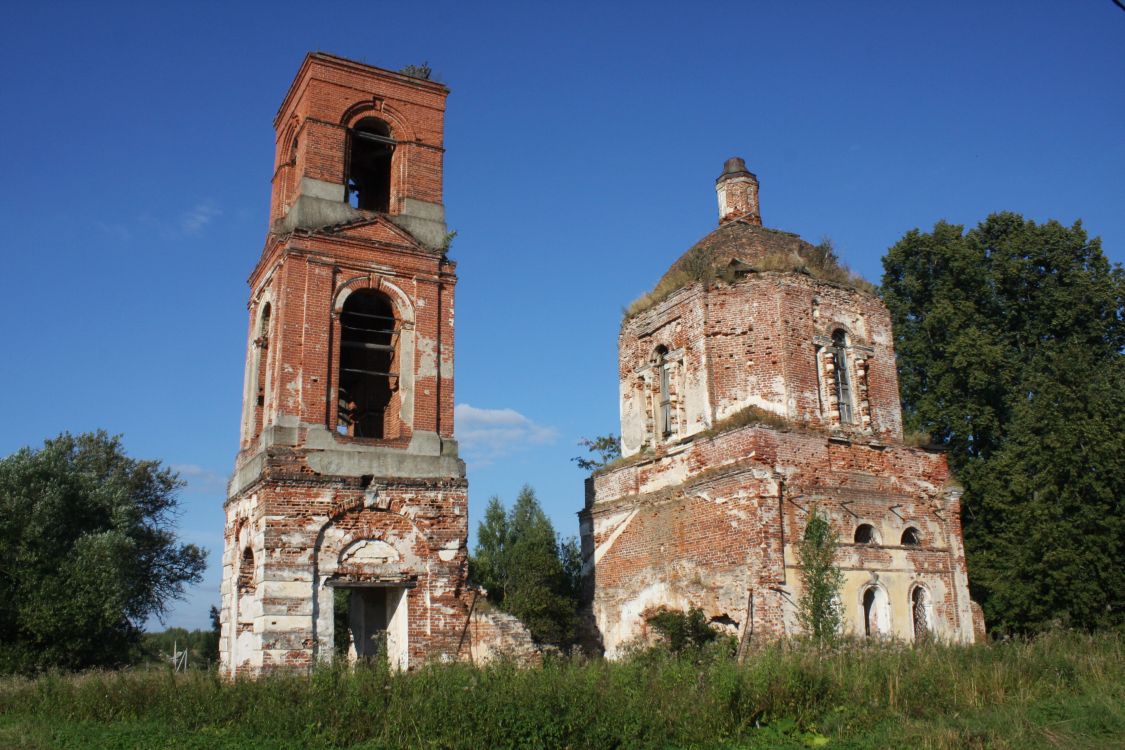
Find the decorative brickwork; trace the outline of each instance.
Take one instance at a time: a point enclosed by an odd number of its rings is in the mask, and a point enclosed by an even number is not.
[[[249,330],[241,444],[227,502],[223,567],[221,659],[225,674],[308,666],[332,658],[343,641],[354,659],[384,650],[395,668],[409,668],[429,658],[455,658],[468,613],[464,601],[467,525],[467,484],[453,435],[453,324],[455,264],[444,255],[445,224],[441,196],[445,86],[322,54],[307,56],[276,117],[277,145],[270,228],[262,255],[250,278]],[[348,593],[348,638],[341,640],[333,607],[339,591]],[[360,208],[380,198],[382,211]]]
[[[752,177],[740,160],[729,160],[719,183],[721,227],[698,243],[672,269],[683,268],[704,250],[716,273],[685,284],[657,304],[623,321],[619,342],[622,450],[629,463],[588,479],[586,508],[579,514],[592,623],[608,655],[644,634],[644,617],[662,606],[684,609],[700,607],[719,625],[742,637],[774,637],[796,632],[795,605],[801,594],[796,549],[812,506],[826,512],[842,541],[838,562],[845,574],[842,602],[849,632],[914,638],[915,622],[925,622],[929,636],[971,642],[975,631],[959,522],[959,494],[942,453],[904,446],[890,316],[879,299],[867,292],[800,273],[769,271],[764,258],[800,255],[813,249],[799,238],[731,216],[722,185],[737,177],[747,187]],[[675,362],[672,432],[662,435],[655,351]],[[771,414],[772,427],[751,424],[714,433],[717,424],[750,408]],[[880,541],[871,545],[852,543],[860,523],[872,524]],[[915,528],[919,544],[900,544],[907,528]],[[757,215],[757,180],[753,179],[753,213]]]

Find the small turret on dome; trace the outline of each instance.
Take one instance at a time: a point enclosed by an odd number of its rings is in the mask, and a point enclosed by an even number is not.
[[[758,194],[759,184],[756,175],[747,169],[744,159],[740,157],[732,157],[726,160],[722,174],[716,180],[720,225],[735,220],[742,220],[752,225],[761,226],[762,222],[760,214]]]

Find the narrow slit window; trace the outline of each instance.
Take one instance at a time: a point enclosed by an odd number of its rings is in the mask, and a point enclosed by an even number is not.
[[[396,144],[386,122],[373,118],[364,118],[349,133],[350,146],[349,151],[347,191],[349,203],[355,208],[385,213],[389,211],[392,158]]]
[[[836,330],[833,335],[834,382],[839,414],[841,424],[852,424],[854,420],[852,402],[852,389],[849,372],[846,335],[843,330]]]
[[[269,341],[271,313],[271,306],[268,302],[264,305],[260,319],[258,337],[254,342],[258,350],[254,374],[254,417],[253,434],[255,438],[261,434],[264,422],[264,416],[267,398]]]
[[[659,399],[658,408],[659,412],[658,427],[661,436],[666,438],[672,434],[672,418],[670,376],[671,363],[667,359],[667,351],[663,346],[657,349],[656,355],[659,383]]]
[[[340,316],[341,336],[337,422],[337,431],[353,437],[384,438],[386,431],[387,413],[397,380],[395,355],[398,332],[396,328],[393,308],[388,298],[377,292],[363,289],[347,297]]]

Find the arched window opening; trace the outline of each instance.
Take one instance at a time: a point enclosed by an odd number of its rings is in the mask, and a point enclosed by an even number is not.
[[[885,592],[879,586],[871,586],[864,591],[862,601],[864,628],[865,637],[876,637],[890,633],[889,610],[887,605]]]
[[[921,538],[918,529],[912,527],[908,527],[903,532],[901,539],[901,545],[906,546],[921,546]]]
[[[268,368],[268,356],[271,314],[271,306],[268,301],[263,307],[259,322],[258,336],[254,342],[258,350],[256,366],[255,398],[254,437],[256,438],[261,432],[264,420],[264,411],[267,398]]]
[[[854,542],[857,544],[878,544],[878,537],[875,528],[870,524],[864,524],[857,526],[854,536]]]
[[[253,552],[250,547],[246,547],[243,551],[240,562],[238,577],[238,589],[240,593],[252,593],[255,589],[254,581],[255,569],[255,561]]]
[[[656,351],[656,365],[659,384],[658,419],[658,429],[661,436],[666,438],[672,434],[672,419],[670,377],[671,364],[667,359],[667,349],[661,345]]]
[[[389,212],[392,156],[396,145],[387,123],[374,118],[363,118],[350,132],[347,189],[349,203],[355,208],[379,212]]]
[[[932,633],[929,614],[929,594],[923,587],[919,586],[913,589],[911,596],[911,609],[913,625],[913,632],[915,641],[924,641],[929,639]]]
[[[834,363],[834,383],[839,415],[841,424],[852,424],[854,420],[852,402],[852,392],[847,355],[847,340],[845,331],[838,329],[832,334],[832,351]]]
[[[870,588],[865,591],[863,598],[863,605],[865,636],[870,637],[877,632],[877,625],[875,621],[875,589]]]
[[[371,290],[362,290],[349,295],[340,314],[341,340],[338,398],[337,431],[353,437],[383,438],[386,434],[387,411],[398,375],[395,371],[395,347],[397,336],[393,307],[387,296]]]

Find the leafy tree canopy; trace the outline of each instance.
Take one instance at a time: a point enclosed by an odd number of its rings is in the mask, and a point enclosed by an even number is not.
[[[1105,258],[1098,239],[1090,240],[1080,223],[1068,228],[1054,221],[1039,224],[1012,213],[993,214],[973,230],[940,222],[930,234],[911,230],[884,257],[883,295],[893,319],[906,427],[930,433],[934,442],[949,449],[949,460],[964,485],[962,521],[971,582],[990,625],[1002,631],[1035,632],[1056,624],[1087,628],[1121,624],[1125,582],[1120,562],[1125,551],[1125,520],[1120,503],[1125,494],[1125,434],[1119,425],[1125,406],[1125,271]]]
[[[170,601],[181,596],[185,585],[200,581],[205,564],[205,551],[191,544],[180,544],[173,530],[177,491],[183,484],[175,473],[156,462],[127,458],[118,438],[100,432],[75,436],[64,434],[46,441],[41,449],[25,448],[0,461],[0,602],[0,671],[26,671],[56,666],[69,669],[122,664],[134,655],[146,617],[164,612]]]
[[[477,543],[470,558],[470,577],[488,592],[489,600],[519,618],[527,627],[536,641],[562,646],[571,644],[575,637],[577,604],[581,570],[581,554],[573,537],[560,542],[550,521],[541,508],[531,486],[524,485],[510,511],[506,511],[498,497],[491,498],[478,528]]]

